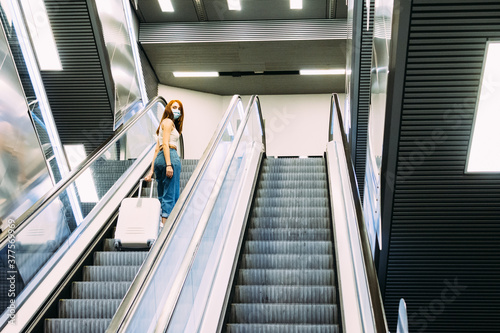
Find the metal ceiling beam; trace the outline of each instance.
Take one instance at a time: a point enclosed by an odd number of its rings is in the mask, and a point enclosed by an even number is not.
[[[314,40],[334,40],[345,39],[347,34],[347,19],[313,19],[311,20],[280,20],[258,21],[235,21],[180,23],[142,23],[140,31],[139,42],[144,43],[169,43],[224,42],[269,41]]]
[[[203,0],[193,0],[193,3],[195,7],[196,13],[200,22],[203,22],[208,21],[207,12],[206,14],[205,6]]]

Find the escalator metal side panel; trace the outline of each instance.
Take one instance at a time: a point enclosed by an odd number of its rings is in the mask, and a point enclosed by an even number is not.
[[[261,148],[256,145],[245,171],[243,185],[240,191],[232,221],[218,266],[216,275],[213,283],[198,332],[220,332],[222,328],[226,310],[229,301],[232,284],[236,271],[239,255],[244,239],[244,235],[258,179],[264,154]]]
[[[76,240],[71,237],[67,240],[69,247],[62,245],[59,251],[65,252],[61,255],[57,257],[57,251],[54,257],[57,262],[42,280],[31,290],[29,295],[23,305],[17,309],[15,325],[7,324],[1,332],[6,333],[26,331],[29,324],[33,322],[34,318],[47,303],[52,295],[74,266],[74,263],[81,257],[103,227],[119,206],[121,202],[133,189],[136,185],[138,180],[145,172],[149,167],[154,154],[154,149],[151,148],[128,174],[123,181],[119,181],[115,184],[101,201],[105,203],[100,209],[97,207],[88,215],[86,219],[92,220]]]

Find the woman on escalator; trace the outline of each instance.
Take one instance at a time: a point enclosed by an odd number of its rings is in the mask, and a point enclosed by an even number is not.
[[[175,204],[179,197],[180,191],[180,185],[181,163],[177,150],[179,146],[179,137],[182,131],[184,116],[184,111],[182,103],[178,100],[171,100],[166,106],[158,128],[156,132],[158,137],[155,152],[150,171],[145,178],[146,181],[150,181],[155,173],[158,184],[158,195],[161,205],[162,227],[163,227]]]

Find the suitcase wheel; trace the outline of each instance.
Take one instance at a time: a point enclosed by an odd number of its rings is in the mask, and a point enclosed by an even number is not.
[[[115,239],[114,243],[114,247],[116,250],[121,251],[122,248],[121,241],[117,239]]]

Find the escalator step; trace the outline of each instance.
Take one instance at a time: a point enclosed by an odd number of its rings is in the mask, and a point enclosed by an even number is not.
[[[260,199],[269,198],[275,198],[279,197],[288,198],[301,198],[305,197],[314,198],[328,198],[328,191],[326,187],[324,188],[281,188],[283,189],[275,188],[262,188],[257,190],[256,197]]]
[[[282,173],[261,173],[261,181],[276,181],[283,182],[306,181],[319,181],[326,182],[327,178],[325,172],[310,172],[309,173],[307,169],[300,173],[299,172],[289,173],[288,172]]]
[[[313,270],[309,269],[305,270],[291,269],[286,270],[284,269],[273,269],[269,270],[263,269],[240,269],[236,280],[238,285],[334,285],[335,281],[335,273],[333,269],[327,270]]]
[[[328,254],[332,255],[333,254],[331,242],[327,241],[252,241],[246,241],[243,250],[245,254]]]
[[[63,299],[59,301],[59,318],[95,318],[99,319],[112,318],[122,300],[120,299],[94,299],[90,300],[84,299]]]
[[[123,251],[118,252],[94,252],[94,265],[99,266],[140,266],[148,254],[148,252],[144,251],[135,251],[131,252]]]
[[[329,202],[327,197],[303,198],[292,198],[282,197],[264,198],[260,198],[256,197],[254,201],[254,207],[280,207],[287,208],[291,207],[298,208],[321,208],[328,207]]]
[[[120,299],[124,297],[127,291],[131,284],[131,282],[77,282],[72,282],[72,299]]]
[[[307,304],[247,304],[233,303],[231,306],[231,314],[229,320],[231,322],[245,323],[280,324],[338,324],[337,307],[335,304],[321,304],[317,305]]]
[[[329,211],[328,207],[298,207],[290,206],[288,207],[256,207],[252,209],[251,217],[304,217],[302,218],[309,217],[313,218],[322,217],[329,218]]]
[[[305,166],[293,165],[264,165],[261,170],[262,173],[299,173],[310,172],[314,173],[325,172],[325,165],[317,165],[313,164]]]
[[[340,333],[339,325],[301,325],[267,324],[227,324],[227,333],[253,333],[257,332],[262,333]]]
[[[310,218],[286,217],[251,217],[249,223],[252,228],[312,228],[316,229],[321,228],[330,228],[330,219],[325,217]]]
[[[45,333],[104,333],[111,323],[111,319],[47,319],[45,322]]]
[[[86,281],[132,281],[139,270],[140,266],[85,266],[83,269],[83,280]]]
[[[235,286],[234,303],[304,303],[327,304],[331,304],[336,303],[336,294],[335,287],[331,286],[273,286],[247,285]]]
[[[241,259],[241,268],[258,269],[333,269],[333,257],[330,255],[282,255],[260,254],[244,254]]]
[[[331,238],[331,233],[329,229],[318,229],[296,228],[277,228],[271,229],[257,228],[249,228],[248,231],[248,236],[247,240],[258,240],[265,241],[269,240],[276,241],[316,241],[329,241]]]
[[[288,181],[261,180],[256,188],[261,189],[327,189],[327,182],[322,180],[323,181],[313,181],[315,180],[308,181],[306,180]]]

